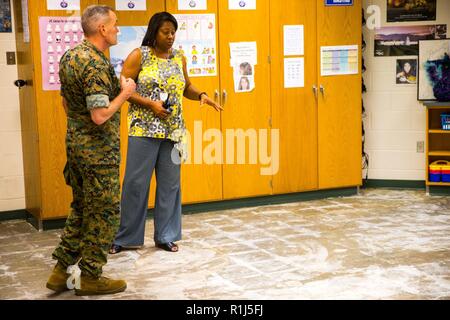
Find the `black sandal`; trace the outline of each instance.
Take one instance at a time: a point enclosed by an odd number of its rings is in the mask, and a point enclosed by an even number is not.
[[[110,254],[114,254],[118,253],[122,251],[122,246],[114,244],[112,244],[110,249],[109,252]]]
[[[170,242],[166,243],[156,243],[156,247],[157,247],[166,251],[173,252],[177,252],[178,250],[178,245],[173,242]]]

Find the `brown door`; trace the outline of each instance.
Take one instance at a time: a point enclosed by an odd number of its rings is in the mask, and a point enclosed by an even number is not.
[[[260,147],[261,137],[265,129],[269,134],[271,112],[270,101],[270,75],[269,54],[270,50],[269,33],[269,14],[270,4],[269,0],[258,0],[256,10],[229,10],[229,1],[218,1],[220,64],[220,83],[222,102],[224,109],[222,116],[222,131],[224,138],[224,161],[228,163],[223,164],[223,193],[225,199],[263,195],[267,195],[272,193],[271,181],[272,175],[266,172],[271,165],[261,165],[260,149],[270,155],[270,151]],[[257,64],[254,68],[255,89],[250,92],[235,92],[233,69],[230,62],[230,43],[255,41],[257,44]],[[239,146],[232,138],[239,134],[245,137],[245,159],[244,164],[238,163]],[[234,157],[231,157],[230,150],[234,150]],[[268,146],[271,146],[270,133],[269,137]]]
[[[318,28],[317,37],[318,46],[316,55],[320,58],[320,46],[358,45],[359,73],[352,75],[326,76],[319,75],[318,83],[323,89],[319,95],[318,116],[319,181],[319,189],[360,185],[362,180],[361,165],[361,47],[362,32],[361,0],[355,0],[353,6],[335,7],[326,7],[323,1],[317,1],[317,24]]]
[[[317,189],[318,183],[317,160],[317,108],[316,97],[312,87],[317,86],[317,65],[316,50],[317,42],[316,35],[317,29],[316,12],[317,0],[287,0],[285,1],[271,1],[270,13],[271,29],[271,93],[273,129],[280,129],[280,154],[279,159],[280,163],[278,172],[274,173],[273,182],[274,193],[286,193]],[[290,58],[303,57],[305,65],[304,72],[304,88],[284,88],[284,61],[285,57]],[[304,55],[284,56],[284,25],[303,25],[304,31]]]

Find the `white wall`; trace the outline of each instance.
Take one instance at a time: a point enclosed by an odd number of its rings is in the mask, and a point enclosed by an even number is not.
[[[425,153],[417,153],[416,145],[418,141],[426,141],[425,131],[426,125],[426,118],[425,107],[417,99],[417,85],[396,85],[396,59],[418,58],[414,56],[388,57],[374,57],[374,31],[364,27],[364,38],[367,44],[364,54],[365,64],[368,70],[362,74],[368,91],[363,96],[367,115],[364,121],[366,132],[366,142],[365,149],[369,156],[369,179],[400,180],[425,180]],[[378,5],[381,9],[381,26],[397,26],[440,24],[447,24],[447,38],[450,33],[450,0],[437,0],[437,21],[425,21],[390,23],[386,23],[386,0],[363,0],[364,10],[370,5]],[[366,20],[369,15],[365,12]]]
[[[0,106],[0,212],[5,211],[17,210],[25,208],[25,201],[24,180],[21,133],[20,110],[18,90],[12,83],[18,78],[16,65],[6,65],[6,51],[16,51],[14,28],[12,33],[0,33],[0,95],[1,99]]]

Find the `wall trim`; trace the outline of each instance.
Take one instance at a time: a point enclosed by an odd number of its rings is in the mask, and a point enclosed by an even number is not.
[[[363,181],[363,187],[366,188],[382,188],[415,189],[425,189],[426,185],[424,180],[395,180],[373,179],[369,179],[365,181]]]
[[[26,219],[29,214],[25,209],[21,209],[23,210],[17,210],[0,212],[0,221],[12,220],[21,219]]]

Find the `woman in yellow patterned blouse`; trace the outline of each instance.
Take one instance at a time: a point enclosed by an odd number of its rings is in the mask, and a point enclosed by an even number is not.
[[[174,16],[166,12],[156,13],[150,20],[147,31],[140,48],[135,49],[125,60],[122,73],[125,77],[135,79],[137,84],[136,93],[129,99],[131,103],[128,114],[129,135],[126,168],[121,201],[121,225],[110,251],[113,254],[119,252],[124,248],[140,248],[143,244],[150,182],[152,173],[155,168],[157,184],[154,218],[154,240],[157,247],[172,252],[179,251],[175,241],[181,240],[181,202],[180,179],[180,160],[172,157],[186,158],[185,124],[183,117],[182,101],[183,96],[191,100],[200,100],[200,105],[207,104],[219,111],[221,107],[191,83],[187,73],[186,60],[181,51],[172,48],[178,24]]]

